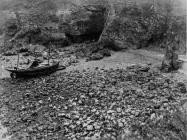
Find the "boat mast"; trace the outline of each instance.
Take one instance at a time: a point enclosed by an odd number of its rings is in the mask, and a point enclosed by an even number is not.
[[[49,50],[48,55],[48,64],[49,66],[50,57],[51,45],[51,41],[49,45],[49,49],[48,52]]]
[[[17,65],[17,70],[19,66],[19,52],[18,50],[18,54]]]

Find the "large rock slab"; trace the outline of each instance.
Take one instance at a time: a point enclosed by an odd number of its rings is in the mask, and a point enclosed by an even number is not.
[[[124,42],[119,40],[109,39],[105,39],[101,41],[102,44],[104,48],[107,48],[115,51],[119,51],[124,50],[128,48],[128,44]]]
[[[165,56],[162,62],[162,66],[161,69],[166,72],[169,72],[173,70],[178,70],[180,67],[180,63],[178,58],[178,54],[176,52],[175,48],[171,45],[172,46],[167,46],[165,54]]]

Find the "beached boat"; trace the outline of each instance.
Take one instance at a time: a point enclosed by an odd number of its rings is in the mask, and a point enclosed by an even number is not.
[[[27,77],[33,77],[37,76],[46,75],[50,74],[58,70],[59,66],[59,62],[54,62],[50,64],[40,65],[36,67],[31,67],[24,69],[25,68],[18,69],[20,68],[6,68],[6,70],[10,72],[10,74],[11,78],[12,78],[16,79],[14,78]]]
[[[34,77],[43,75],[47,75],[52,73],[58,70],[59,70],[59,63],[58,61],[54,61],[54,59],[51,63],[50,60],[50,53],[51,49],[50,44],[49,49],[48,59],[47,63],[43,62],[43,63],[36,59],[31,63],[30,64],[28,67],[24,68],[20,68],[19,65],[19,52],[18,54],[17,67],[10,68],[6,68],[6,70],[10,72],[10,77],[16,79],[14,78],[27,77]],[[60,69],[61,70],[66,68],[61,66]]]

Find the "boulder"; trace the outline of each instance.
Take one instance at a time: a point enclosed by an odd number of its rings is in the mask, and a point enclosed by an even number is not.
[[[44,51],[43,51],[42,54],[42,58],[47,59],[48,59],[48,55],[49,57],[48,52]]]
[[[85,6],[79,7],[69,13],[64,15],[63,18],[62,22],[60,25],[60,27],[67,36],[72,39],[73,42],[81,41],[98,39],[103,30],[105,22],[105,18],[106,10],[107,9],[102,6],[98,5],[89,5]]]
[[[106,49],[101,50],[99,52],[105,57],[106,56],[107,57],[111,56],[111,54],[110,50]]]
[[[169,72],[173,70],[178,70],[180,66],[180,63],[178,59],[178,53],[177,55],[176,51],[172,45],[171,46],[167,46],[165,56],[162,62],[162,65],[161,70],[163,70],[165,72]]]
[[[52,32],[46,28],[42,29],[34,27],[28,26],[30,27],[25,27],[20,30],[20,31],[15,34],[15,35],[11,40],[23,39],[23,40],[29,44],[37,44],[46,45],[50,43],[50,42],[53,43],[60,44],[62,46],[66,46],[70,44],[69,40],[67,38],[64,33],[60,32],[57,30],[55,31],[57,32]],[[53,27],[54,28],[56,29],[57,28]]]
[[[181,93],[186,93],[187,92],[186,85],[184,83],[180,82],[179,81],[178,85],[177,85],[180,90]]]
[[[71,43],[64,33],[58,32],[54,33],[56,32],[51,33],[49,32],[43,32],[45,33],[41,33],[39,37],[37,42],[42,42],[39,44],[48,45],[50,43],[55,44],[60,46],[58,47],[70,45]]]
[[[19,53],[24,53],[29,51],[28,48],[24,47],[22,47],[19,49]]]
[[[5,36],[7,39],[11,38],[17,33],[19,29],[17,19],[15,18],[10,18],[10,20],[9,18],[5,24]]]
[[[46,49],[46,47],[42,45],[35,45],[29,44],[28,47],[30,52],[33,53],[38,53],[42,54]]]
[[[27,57],[31,54],[28,52],[27,52],[23,53],[24,58],[25,57]]]
[[[99,60],[103,59],[104,55],[103,57],[103,54],[102,54],[98,52],[99,53],[94,53],[86,60],[88,61]]]
[[[2,55],[7,56],[12,56],[17,55],[16,51],[11,50],[6,52]]]
[[[103,47],[106,48],[116,51],[119,51],[124,50],[128,48],[127,44],[122,41],[118,40],[108,39],[104,39],[102,42]]]

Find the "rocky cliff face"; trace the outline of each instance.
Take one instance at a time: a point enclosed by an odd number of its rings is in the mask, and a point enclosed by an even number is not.
[[[27,18],[30,18],[27,11],[18,12],[18,15],[19,19],[11,20],[9,24],[7,25],[6,29],[6,34],[7,40],[20,40],[25,42],[29,44],[39,44],[46,45],[50,42],[54,43],[61,47],[64,46],[69,45],[72,41],[73,43],[77,42],[81,42],[89,40],[89,41],[98,39],[104,27],[106,10],[107,9],[102,6],[98,5],[89,5],[85,6],[78,6],[71,9],[66,13],[61,13],[61,15],[55,14],[57,15],[50,15],[49,18],[48,22],[42,24],[38,26],[36,23],[31,21],[33,20],[27,20]]]
[[[73,42],[88,40],[90,40],[94,39],[94,40],[98,39],[100,35],[103,30],[105,22],[105,20],[106,8],[103,7],[99,5],[88,5],[90,6],[85,6],[79,7],[75,9],[71,12],[63,16],[63,20],[61,24],[60,22],[60,27],[67,36],[71,38]]]

